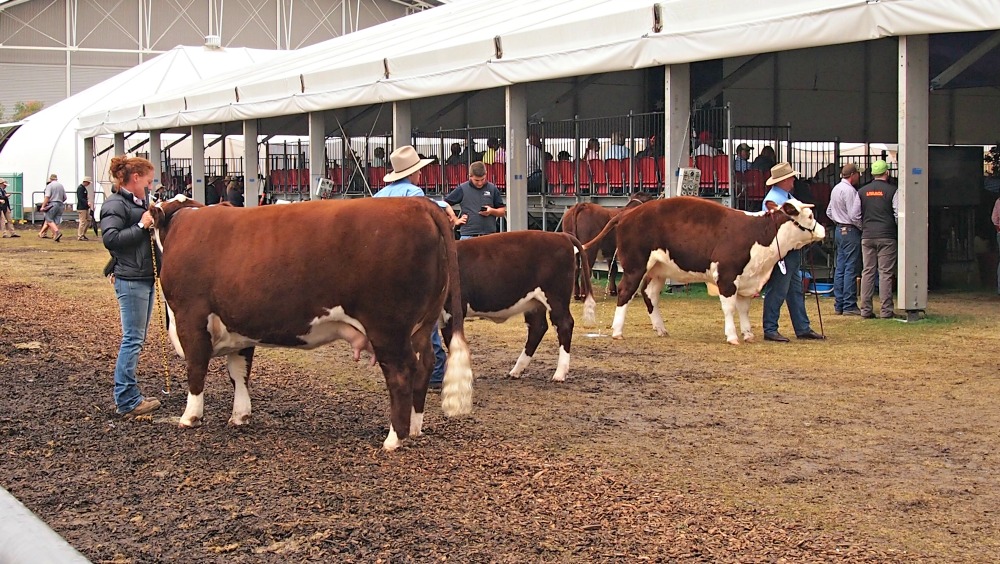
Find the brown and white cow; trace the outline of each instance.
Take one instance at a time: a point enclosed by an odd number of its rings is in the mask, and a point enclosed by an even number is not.
[[[564,381],[570,365],[570,352],[574,322],[570,309],[579,252],[586,301],[584,308],[585,324],[593,324],[595,303],[590,282],[590,270],[584,258],[582,244],[569,234],[534,231],[518,231],[491,235],[459,241],[457,245],[462,289],[462,314],[489,319],[499,323],[522,313],[529,330],[525,347],[509,374],[517,379],[530,363],[548,327],[545,317],[547,312],[556,329],[560,348],[558,366],[551,380]],[[449,324],[444,324],[445,339],[449,337]]]
[[[625,209],[629,209],[652,200],[653,196],[647,193],[637,193],[630,198],[624,208],[607,208],[591,202],[585,202],[573,205],[564,214],[562,228],[564,232],[574,236],[581,241],[591,241],[604,227],[613,218]],[[601,241],[586,250],[589,269],[593,270],[599,251],[609,262],[609,270],[608,281],[617,281],[618,263],[615,257],[615,234],[613,229],[605,235]],[[574,287],[574,297],[579,300],[585,297],[577,280]],[[609,283],[609,295],[618,295],[614,283]]]
[[[390,398],[390,428],[382,447],[394,451],[405,437],[421,435],[426,390],[434,359],[429,336],[447,301],[457,310],[442,394],[443,410],[447,416],[471,412],[472,373],[461,311],[457,250],[450,225],[438,206],[423,198],[395,198],[307,202],[284,206],[244,208],[205,206],[179,196],[152,209],[156,239],[162,250],[161,285],[168,308],[169,334],[177,352],[186,360],[188,376],[187,406],[179,424],[187,428],[202,424],[204,383],[210,357],[226,355],[235,395],[230,425],[244,425],[252,414],[247,384],[256,345],[311,349],[342,338],[350,343],[356,361],[364,349],[373,353],[384,374]]]
[[[774,211],[751,213],[732,209],[708,200],[692,197],[674,197],[648,203],[620,215],[608,223],[601,235],[617,225],[617,252],[624,274],[620,284],[616,311],[612,326],[612,338],[622,338],[627,304],[642,284],[646,285],[642,295],[654,328],[659,336],[667,335],[658,306],[659,294],[668,278],[674,283],[706,282],[712,295],[718,292],[725,318],[725,334],[729,343],[739,344],[734,322],[734,313],[739,312],[743,341],[753,341],[748,314],[751,298],[760,291],[769,278],[775,263],[789,251],[823,239],[826,233],[812,213],[812,206],[793,199]],[[588,249],[600,239],[596,238],[585,245]]]

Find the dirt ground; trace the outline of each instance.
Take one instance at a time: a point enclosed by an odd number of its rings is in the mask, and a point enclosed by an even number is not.
[[[602,329],[576,328],[569,381],[552,383],[558,353],[552,330],[521,381],[505,377],[523,347],[524,325],[515,319],[500,325],[478,320],[467,324],[476,375],[475,410],[469,418],[445,419],[437,396],[430,397],[423,435],[390,455],[379,450],[388,428],[388,397],[377,369],[354,363],[344,342],[310,352],[259,348],[252,376],[253,423],[241,429],[226,426],[233,398],[221,359],[214,360],[205,395],[206,426],[192,431],[176,427],[186,399],[182,363],[166,350],[155,321],[138,372],[145,393],[159,396],[164,406],[151,417],[125,421],[112,410],[111,375],[120,337],[116,300],[99,272],[107,254],[98,242],[44,241],[25,230],[21,239],[0,239],[0,466],[0,483],[93,562],[636,562],[983,562],[1000,560],[998,468],[1000,301],[987,294],[932,294],[926,320],[914,324],[833,316],[830,299],[821,304],[826,342],[725,344],[719,302],[697,291],[662,296],[669,337],[656,338],[640,301],[630,307],[624,342],[606,337],[615,304],[606,298],[597,307]],[[756,299],[751,317],[759,334],[761,302]],[[809,301],[814,328],[821,328],[815,302]],[[173,384],[165,394],[164,358]]]

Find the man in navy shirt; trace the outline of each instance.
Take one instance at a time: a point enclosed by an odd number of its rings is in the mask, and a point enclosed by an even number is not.
[[[484,163],[478,161],[471,164],[469,168],[469,180],[457,187],[445,197],[445,202],[450,205],[460,205],[461,213],[455,223],[461,226],[460,231],[461,239],[465,239],[496,233],[496,219],[505,216],[506,211],[504,201],[497,186],[486,179],[487,171]]]

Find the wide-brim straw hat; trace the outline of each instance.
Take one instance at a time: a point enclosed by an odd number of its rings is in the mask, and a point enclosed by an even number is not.
[[[86,182],[92,183],[92,178],[89,176],[84,176],[82,180],[81,179],[81,183]]]
[[[49,181],[54,181],[58,180],[58,178],[57,174],[53,174],[55,173],[49,175]]]
[[[421,159],[415,149],[410,144],[396,149],[391,153],[389,158],[393,171],[385,175],[383,180],[386,182],[392,182],[407,177],[434,161],[431,159]]]
[[[780,162],[771,168],[771,177],[766,181],[766,185],[771,186],[788,178],[800,175],[799,171],[794,170],[788,162]]]

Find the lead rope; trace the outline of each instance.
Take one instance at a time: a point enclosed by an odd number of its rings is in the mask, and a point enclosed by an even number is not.
[[[157,317],[161,319],[165,319],[161,296],[162,290],[156,257],[155,238],[154,230],[150,229],[150,243],[154,273],[156,302]],[[169,395],[171,391],[171,380],[166,352],[167,346],[166,341],[165,328],[161,328],[160,333],[160,337],[161,347],[160,351],[163,364],[165,383],[165,387],[162,391],[165,395]]]

